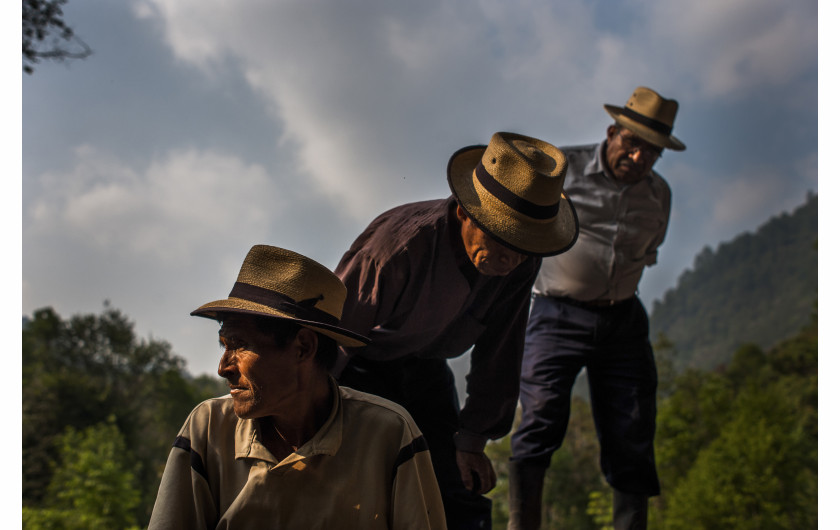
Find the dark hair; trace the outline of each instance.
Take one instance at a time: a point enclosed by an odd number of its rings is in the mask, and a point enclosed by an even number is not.
[[[256,316],[255,321],[257,327],[260,331],[273,334],[276,345],[281,348],[288,346],[297,334],[302,326],[294,321],[280,318],[276,318]],[[315,361],[318,366],[328,372],[329,372],[335,363],[338,355],[338,348],[335,340],[311,328],[307,328],[317,333],[318,343],[315,355]]]

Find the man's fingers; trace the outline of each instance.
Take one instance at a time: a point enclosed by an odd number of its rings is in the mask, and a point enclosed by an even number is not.
[[[465,475],[463,474],[461,475],[465,488],[469,490],[473,490],[473,483],[472,476],[472,472]]]
[[[482,484],[486,485],[486,489],[482,493],[488,492],[494,488],[496,484],[496,478],[497,478],[492,466],[488,466],[487,473],[483,477]]]
[[[491,465],[481,468],[481,474],[476,473],[476,476],[479,480],[478,485],[472,490],[480,494],[484,494],[495,488],[497,477]]]
[[[472,469],[469,467],[459,458],[457,463],[462,481],[466,489],[471,490],[473,489],[472,473],[473,473]]]
[[[462,481],[466,489],[479,494],[487,493],[495,487],[497,478],[491,462],[484,453],[474,453],[457,451],[456,457]]]
[[[482,484],[487,483],[481,477],[477,471],[471,469],[471,485],[466,488],[481,495],[485,492],[481,490]]]

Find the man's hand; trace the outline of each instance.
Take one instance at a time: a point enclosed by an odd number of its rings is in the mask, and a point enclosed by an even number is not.
[[[496,474],[488,457],[482,452],[469,452],[456,450],[456,459],[462,480],[466,488],[479,494],[485,494],[494,488],[496,483]]]

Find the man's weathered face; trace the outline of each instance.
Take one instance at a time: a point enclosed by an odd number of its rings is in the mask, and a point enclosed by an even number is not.
[[[252,419],[275,414],[284,407],[297,406],[301,391],[297,375],[299,371],[294,339],[284,348],[277,346],[273,333],[259,330],[254,319],[247,316],[235,314],[225,318],[219,332],[219,341],[224,350],[217,373],[228,381],[234,403],[234,411],[238,417]]]
[[[607,131],[607,141],[605,155],[606,162],[614,177],[621,182],[634,183],[639,181],[650,173],[654,164],[661,154],[662,148],[653,145],[637,136],[629,130],[610,125]]]
[[[459,205],[455,213],[461,222],[461,234],[468,257],[478,271],[482,274],[490,276],[504,276],[511,272],[526,259],[525,255],[512,250],[496,242],[468,217]]]

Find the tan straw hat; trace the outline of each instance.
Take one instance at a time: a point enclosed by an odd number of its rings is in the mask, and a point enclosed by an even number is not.
[[[578,233],[578,221],[572,204],[562,191],[567,167],[566,157],[558,148],[541,140],[513,133],[497,132],[492,137],[488,146],[483,145],[466,147],[453,154],[448,165],[447,176],[450,187],[457,200],[469,217],[494,239],[517,252],[534,256],[551,256],[568,250],[576,240]]]
[[[334,339],[341,345],[356,347],[368,344],[369,339],[339,326],[347,291],[340,279],[326,267],[311,259],[291,251],[267,245],[256,245],[251,248],[242,265],[236,282],[227,299],[205,304],[189,314],[218,320],[221,313],[244,313],[291,320]]]
[[[686,146],[671,134],[678,107],[678,101],[664,98],[650,88],[644,87],[637,87],[624,107],[620,107],[604,104],[606,111],[622,126],[628,129],[653,145],[678,151],[685,150]]]

